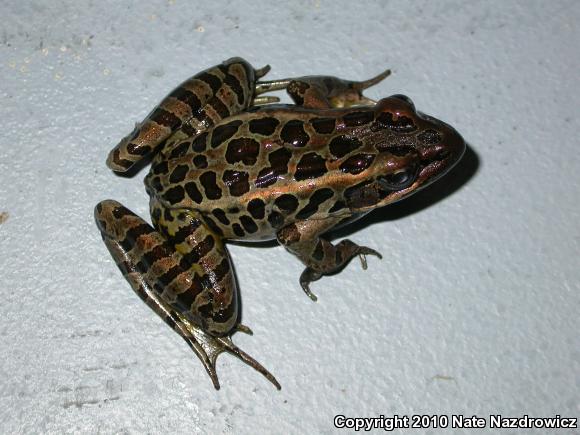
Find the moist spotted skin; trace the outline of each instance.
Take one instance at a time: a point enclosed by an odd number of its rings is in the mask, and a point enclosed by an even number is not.
[[[463,141],[453,129],[438,121],[415,112],[410,104],[393,97],[380,100],[374,107],[317,110],[289,106],[267,107],[226,118],[202,135],[176,142],[154,160],[151,170],[145,181],[148,193],[155,197],[162,207],[194,209],[204,216],[219,214],[226,217],[215,222],[223,238],[241,240],[262,240],[275,238],[279,229],[298,220],[348,216],[361,211],[349,206],[346,190],[365,182],[372,184],[377,177],[409,167],[415,167],[419,171],[436,162],[438,166],[403,191],[379,191],[376,203],[362,207],[364,211],[399,200],[434,180],[455,162],[462,151]],[[263,213],[254,217],[250,203],[263,202]],[[269,219],[272,214],[282,216],[278,219]],[[275,201],[282,196],[286,201]]]
[[[334,245],[322,236],[332,228],[355,219],[376,208],[401,200],[441,177],[459,160],[466,146],[460,135],[447,124],[417,111],[409,98],[398,94],[375,102],[365,97],[361,91],[388,76],[388,71],[364,82],[347,81],[330,76],[311,76],[267,82],[259,80],[270,68],[255,69],[241,58],[234,58],[191,77],[172,92],[110,152],[107,164],[115,172],[126,172],[145,159],[152,158],[151,168],[145,179],[153,227],[114,200],[102,201],[95,209],[97,224],[109,251],[134,291],[187,342],[203,363],[215,387],[219,388],[214,359],[224,351],[235,355],[264,375],[279,389],[278,381],[265,369],[231,342],[231,335],[237,331],[248,332],[248,328],[240,324],[237,285],[224,240],[276,240],[306,265],[299,282],[307,295],[315,300],[308,284],[343,268],[353,257],[360,256],[366,269],[365,255],[381,256],[377,251],[346,240]],[[273,105],[262,93],[286,88],[295,105]]]
[[[177,133],[189,136],[198,134],[222,119],[246,109],[253,96],[253,88],[247,85],[255,81],[255,70],[245,60],[238,58],[233,58],[219,65],[207,69],[185,81],[169,94],[148,116],[143,122],[137,124],[133,132],[126,136],[109,154],[106,166],[117,172],[127,172],[137,162],[159,150],[165,140]]]

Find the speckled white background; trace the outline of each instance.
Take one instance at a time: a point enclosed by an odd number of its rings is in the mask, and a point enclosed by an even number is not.
[[[0,318],[0,433],[332,433],[334,415],[363,416],[426,414],[580,416],[580,233],[579,84],[580,3],[576,1],[298,2],[188,2],[184,0],[44,2],[7,0],[0,5]],[[254,337],[235,335],[235,341],[274,373],[284,388],[279,393],[255,371],[228,355],[217,360],[222,389],[216,393],[198,360],[183,342],[135,296],[107,253],[93,220],[93,207],[101,199],[114,198],[147,217],[147,197],[142,185],[143,172],[132,179],[117,178],[103,164],[109,149],[175,85],[202,69],[238,54],[257,66],[272,64],[271,78],[312,74],[330,74],[361,80],[391,66],[394,75],[367,93],[375,98],[396,93],[409,94],[419,109],[455,125],[471,146],[460,167],[442,181],[405,202],[377,212],[343,235],[383,251],[384,261],[372,259],[365,273],[355,261],[340,274],[312,284],[320,302],[312,304],[297,284],[302,265],[280,247],[230,246],[243,297],[243,319],[255,332]]]

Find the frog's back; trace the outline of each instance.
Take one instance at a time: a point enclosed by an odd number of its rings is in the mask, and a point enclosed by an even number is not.
[[[248,112],[227,119],[200,135],[177,142],[169,148],[165,156],[160,156],[153,163],[150,173],[145,181],[150,195],[155,196],[165,207],[193,209],[214,221],[221,229],[225,237],[243,239],[270,239],[279,228],[297,220],[326,218],[331,214],[349,215],[342,199],[341,181],[337,174],[348,175],[352,172],[359,172],[360,158],[350,156],[356,149],[356,155],[364,157],[363,145],[352,132],[373,121],[373,109],[312,111],[277,107]],[[353,185],[352,180],[344,180],[344,186]]]
[[[400,107],[409,108],[398,99],[388,98],[375,105],[357,108],[317,110],[283,106],[266,107],[227,118],[199,135],[178,141],[167,147],[164,155],[158,155],[145,181],[149,194],[167,208],[197,210],[207,223],[226,238],[263,240],[273,237],[279,229],[293,222],[309,219],[346,218],[353,213],[347,202],[356,202],[359,208],[387,202],[392,191],[382,191],[374,181],[378,175],[395,171],[417,158],[416,144],[426,140],[420,132],[433,125],[430,120],[400,116]]]

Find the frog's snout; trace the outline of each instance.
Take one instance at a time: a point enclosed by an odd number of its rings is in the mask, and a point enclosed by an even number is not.
[[[464,153],[466,148],[466,144],[462,136],[451,126],[437,119],[418,112],[419,117],[431,124],[421,133],[423,137],[421,141],[423,145],[417,148],[419,155],[421,169],[418,178],[421,184],[427,180],[434,181],[449,171],[460,159]]]
[[[442,130],[443,134],[443,138],[442,140],[443,146],[439,154],[439,158],[449,158],[449,167],[450,167],[457,163],[463,155],[466,149],[466,143],[462,136],[452,126],[442,122],[443,126]]]
[[[420,149],[421,160],[440,161],[446,160],[449,167],[455,164],[461,158],[465,151],[466,147],[465,141],[456,129],[444,122],[421,112],[417,112],[418,116],[424,120],[432,124],[431,132],[436,132],[436,136],[430,133],[429,138],[439,136],[434,142],[438,142],[433,145],[427,146]]]

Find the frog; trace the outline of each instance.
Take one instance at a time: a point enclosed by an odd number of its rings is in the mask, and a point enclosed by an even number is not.
[[[345,80],[334,76],[306,76],[267,81],[263,79],[270,69],[269,65],[256,69],[242,58],[231,58],[184,81],[160,102],[108,155],[107,166],[117,174],[128,174],[150,163],[144,182],[150,201],[151,225],[116,200],[104,200],[95,206],[95,219],[107,249],[135,293],[183,339],[201,361],[215,388],[221,388],[215,367],[218,355],[229,352],[253,368],[280,390],[280,383],[265,367],[233,343],[232,336],[237,332],[252,334],[252,330],[240,322],[240,296],[226,241],[276,241],[301,261],[305,267],[298,281],[311,300],[317,300],[309,285],[324,276],[338,273],[356,256],[367,269],[367,256],[382,257],[374,248],[360,246],[347,238],[333,245],[327,233],[375,210],[408,197],[445,175],[461,158],[466,146],[462,137],[451,125],[416,110],[411,98],[399,93],[376,101],[365,96],[363,91],[388,77],[390,69],[364,81]],[[269,92],[285,90],[293,103],[283,104]],[[264,265],[275,273],[276,265]]]

